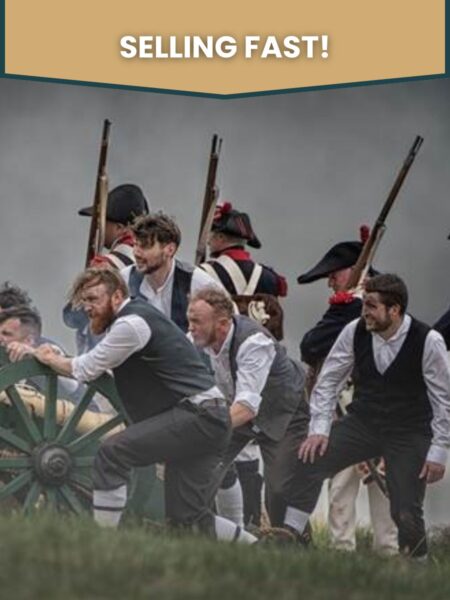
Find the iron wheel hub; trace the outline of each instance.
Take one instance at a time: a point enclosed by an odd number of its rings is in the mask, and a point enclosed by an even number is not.
[[[33,463],[36,474],[39,480],[44,483],[56,485],[60,485],[68,481],[73,462],[71,457],[67,449],[60,445],[56,444],[46,444],[36,449],[33,455]]]

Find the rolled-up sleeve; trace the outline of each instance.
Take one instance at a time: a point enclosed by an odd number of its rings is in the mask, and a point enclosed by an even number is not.
[[[238,402],[247,406],[256,415],[258,412],[262,398],[261,394],[265,385],[276,354],[275,345],[272,339],[262,333],[258,332],[248,338],[241,344],[236,357],[237,369],[234,402]]]
[[[354,361],[354,351],[353,346],[356,327],[359,319],[356,319],[347,325],[342,331],[338,337],[325,360],[316,383],[312,391],[310,401],[310,411],[311,417],[309,429],[309,434],[328,435],[330,430],[339,393],[341,392],[353,369]]]
[[[73,375],[77,380],[85,382],[93,380],[105,372],[118,366],[134,353],[140,350],[147,344],[151,337],[151,328],[144,319],[137,315],[127,315],[114,322],[109,331],[101,341],[89,352],[72,359],[72,369]]]
[[[448,449],[450,442],[450,366],[446,346],[443,338],[437,331],[431,330],[428,334],[425,342],[422,365],[429,400],[433,414],[431,423],[433,438],[428,454],[427,460],[445,465],[447,460]]]

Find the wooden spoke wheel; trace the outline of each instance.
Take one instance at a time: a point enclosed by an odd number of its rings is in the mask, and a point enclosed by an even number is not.
[[[27,514],[45,505],[53,509],[81,513],[90,507],[92,498],[91,468],[95,454],[101,439],[124,421],[122,405],[112,378],[108,375],[104,375],[86,387],[85,393],[63,423],[58,416],[57,377],[54,371],[31,358],[15,363],[10,363],[4,349],[0,349],[0,396],[4,399],[0,406],[0,505],[12,503]],[[102,423],[87,431],[79,433],[79,423],[86,415],[93,397],[97,392],[107,399],[117,414],[105,417]],[[40,392],[44,398],[43,408],[40,415],[27,405],[20,393],[20,384],[38,379]]]

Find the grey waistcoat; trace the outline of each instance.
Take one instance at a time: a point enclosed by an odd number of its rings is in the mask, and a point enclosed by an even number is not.
[[[236,382],[239,365],[236,359],[239,348],[246,339],[259,331],[273,340],[276,348],[276,355],[271,367],[267,381],[262,393],[262,400],[258,413],[253,422],[262,432],[275,441],[280,440],[284,435],[288,426],[302,399],[305,377],[303,370],[300,364],[288,357],[285,348],[278,343],[265,328],[249,318],[242,315],[235,315],[233,319],[235,327],[230,349],[230,365],[233,381]]]
[[[117,387],[126,410],[133,422],[140,421],[170,409],[182,399],[193,396],[214,386],[214,378],[204,364],[197,350],[175,323],[170,320],[160,311],[146,302],[138,299],[130,301],[118,314],[116,318],[132,314],[139,315],[147,322],[151,330],[150,340],[143,349],[133,354],[123,363],[113,370]]]

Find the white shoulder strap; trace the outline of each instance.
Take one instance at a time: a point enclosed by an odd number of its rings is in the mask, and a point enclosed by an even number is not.
[[[258,284],[263,270],[262,265],[258,264],[255,264],[252,273],[245,291],[243,295],[254,295],[256,288]]]
[[[221,265],[225,270],[229,276],[233,283],[235,289],[235,293],[239,295],[245,294],[245,290],[247,286],[247,282],[241,270],[234,260],[230,257],[226,255],[221,255],[214,261]]]
[[[214,261],[219,263],[226,271],[233,283],[236,295],[253,295],[259,282],[262,272],[262,266],[255,263],[248,284],[241,270],[236,262],[230,257],[226,255],[221,255]]]

